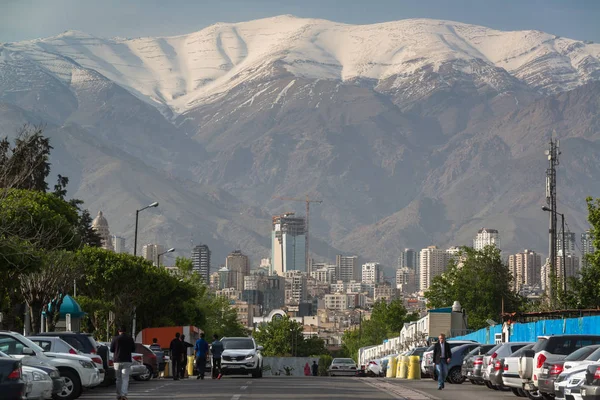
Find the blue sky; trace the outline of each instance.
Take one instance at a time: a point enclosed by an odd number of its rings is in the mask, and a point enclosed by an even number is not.
[[[570,38],[600,42],[600,0],[361,0],[119,0],[0,0],[0,42],[26,40],[54,35],[70,29],[79,30],[103,37],[129,37],[174,35],[192,32],[217,22],[236,22],[284,14],[291,14],[302,17],[317,17],[347,23],[364,24],[419,17],[445,19],[481,25],[503,30],[537,29]]]

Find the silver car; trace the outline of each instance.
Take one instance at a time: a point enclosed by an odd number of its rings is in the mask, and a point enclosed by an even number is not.
[[[329,368],[328,372],[330,376],[352,376],[356,375],[357,371],[357,366],[353,359],[349,358],[334,358]]]

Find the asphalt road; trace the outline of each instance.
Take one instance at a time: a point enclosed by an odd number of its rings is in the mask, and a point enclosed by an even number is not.
[[[189,379],[178,381],[167,379],[154,380],[147,382],[131,382],[128,399],[169,399],[242,400],[277,400],[281,399],[294,400],[328,399],[335,400],[357,399],[366,400],[478,400],[483,398],[487,400],[508,399],[517,399],[512,393],[493,391],[483,386],[475,386],[468,383],[461,385],[449,385],[442,391],[436,390],[436,383],[428,379],[417,381],[400,381],[393,379],[354,378],[348,377],[267,377],[260,379],[226,377],[220,380],[207,379],[203,380]],[[85,392],[79,399],[84,400],[116,399],[115,386],[107,388],[98,388]]]

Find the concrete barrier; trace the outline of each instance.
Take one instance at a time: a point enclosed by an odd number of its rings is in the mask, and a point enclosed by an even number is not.
[[[388,362],[388,364],[386,372],[386,377],[389,378],[395,378],[396,376],[397,362],[397,357],[391,357]]]
[[[400,359],[398,371],[397,378],[402,379],[406,379],[408,374],[408,369],[409,357],[407,356],[401,356]]]
[[[420,361],[420,357],[418,356],[410,356],[409,359],[408,370],[407,379],[416,380],[420,380],[421,378]]]

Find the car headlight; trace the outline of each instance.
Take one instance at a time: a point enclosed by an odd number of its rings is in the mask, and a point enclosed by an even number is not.
[[[34,371],[32,374],[33,376],[33,381],[42,381],[46,380],[44,374],[37,372]]]
[[[92,362],[81,360],[79,360],[79,363],[85,368],[91,369],[95,368],[94,364]]]
[[[246,360],[250,360],[250,359],[254,358],[255,355],[253,354],[249,354],[246,356]]]
[[[49,376],[54,379],[60,378],[60,373],[58,371],[54,370],[49,373]]]

